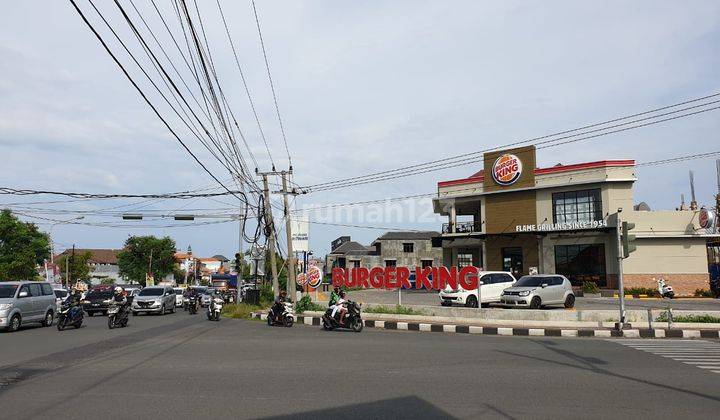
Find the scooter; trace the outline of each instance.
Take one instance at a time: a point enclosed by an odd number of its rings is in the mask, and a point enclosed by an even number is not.
[[[78,329],[80,328],[83,322],[84,316],[84,311],[80,305],[72,306],[69,303],[65,302],[62,305],[58,315],[58,320],[57,327],[58,331],[62,331],[69,325],[71,325]]]
[[[664,279],[660,278],[657,282],[658,282],[658,293],[659,291],[661,297],[664,298],[674,299],[674,291],[672,287],[668,284],[666,284]]]
[[[198,309],[199,299],[197,296],[191,296],[187,298],[188,313],[192,315],[196,314]]]
[[[288,302],[283,302],[283,311],[280,313],[276,313],[274,305],[269,311],[267,316],[267,320],[268,326],[272,326],[281,325],[287,327],[292,327],[295,321],[295,317],[293,311],[293,307],[292,303]]]
[[[361,332],[364,326],[364,323],[361,317],[361,305],[352,301],[347,301],[347,312],[345,313],[342,326],[337,318],[332,316],[332,309],[328,308],[321,320],[323,330],[329,331],[338,328],[348,328],[355,332]]]
[[[109,305],[108,311],[108,328],[110,329],[127,326],[129,317],[128,312],[129,312],[125,307],[126,305],[114,302]]]
[[[207,309],[207,316],[208,320],[215,321],[220,321],[221,312],[223,307],[224,301],[221,297],[216,296],[211,298],[211,302]]]

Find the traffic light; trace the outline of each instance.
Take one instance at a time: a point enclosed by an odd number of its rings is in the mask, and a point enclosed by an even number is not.
[[[235,255],[234,266],[237,273],[240,273],[241,271],[241,255],[240,253],[236,253]]]
[[[635,243],[636,236],[628,233],[635,228],[635,224],[628,222],[622,222],[622,240],[623,258],[628,258],[630,253],[636,251],[637,247]]]

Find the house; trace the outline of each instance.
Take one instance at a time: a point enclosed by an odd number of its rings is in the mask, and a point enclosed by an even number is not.
[[[119,274],[118,259],[117,257],[121,250],[119,249],[88,249],[76,248],[74,251],[75,255],[82,255],[89,251],[90,255],[89,264],[91,268],[90,277],[91,284],[99,284],[104,280],[111,280],[115,283],[122,279]],[[57,257],[64,256],[69,256],[73,254],[73,249],[67,249]],[[58,267],[58,270],[62,273],[65,267]]]

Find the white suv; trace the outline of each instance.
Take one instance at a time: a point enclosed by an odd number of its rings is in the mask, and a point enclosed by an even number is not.
[[[487,306],[491,303],[496,303],[500,302],[503,290],[512,286],[515,282],[515,279],[510,272],[498,272],[480,271],[478,274],[479,281],[483,283],[480,287],[481,301],[482,306]],[[461,289],[453,290],[448,286],[439,292],[439,296],[442,306],[450,306],[457,304],[475,308],[478,306],[478,291]]]

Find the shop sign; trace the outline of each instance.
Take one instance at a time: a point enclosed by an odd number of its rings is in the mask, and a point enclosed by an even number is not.
[[[308,268],[306,273],[298,273],[296,280],[297,283],[302,286],[307,286],[310,288],[315,289],[319,287],[322,282],[322,272],[318,266],[314,265],[310,265]]]
[[[514,184],[520,177],[522,173],[522,163],[516,155],[512,154],[502,154],[494,163],[492,169],[492,177],[496,183],[502,186],[508,186]]]
[[[700,226],[704,229],[711,229],[714,225],[716,215],[714,211],[705,208],[701,208],[699,215],[699,222]]]
[[[516,225],[516,232],[537,232],[560,231],[574,230],[593,229],[608,228],[607,220],[597,220],[599,221],[577,222],[553,223],[547,223],[536,225]]]
[[[416,268],[412,271],[407,267],[397,267],[351,268],[347,269],[339,268],[332,268],[332,279],[333,287],[364,288],[384,288],[389,289],[404,288],[409,289],[414,287],[411,281],[411,273],[415,275],[414,289],[442,290],[449,286],[454,290],[462,289],[469,290],[477,290],[478,284],[478,268],[473,266],[459,267],[434,267]]]

